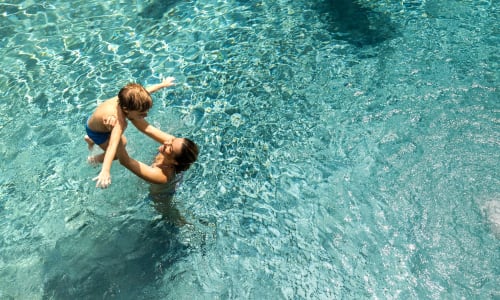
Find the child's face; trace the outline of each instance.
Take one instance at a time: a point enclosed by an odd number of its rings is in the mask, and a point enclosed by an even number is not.
[[[129,120],[144,119],[146,116],[147,118],[148,112],[150,110],[143,111],[132,110],[128,112],[127,117]]]

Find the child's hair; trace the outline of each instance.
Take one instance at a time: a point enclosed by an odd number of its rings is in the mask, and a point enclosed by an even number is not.
[[[143,112],[149,110],[153,104],[152,99],[150,94],[142,85],[134,83],[129,83],[120,90],[118,94],[118,101],[121,108],[133,111],[138,111]]]
[[[178,157],[175,157],[177,164],[175,167],[177,173],[187,170],[197,159],[199,152],[198,146],[191,140],[187,138],[183,138],[182,148],[181,153]]]

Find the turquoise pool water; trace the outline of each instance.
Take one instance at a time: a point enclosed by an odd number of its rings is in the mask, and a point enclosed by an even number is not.
[[[498,2],[437,0],[369,1],[327,0],[271,1],[9,1],[0,3],[0,154],[0,299],[498,299],[500,295],[500,138]],[[175,88],[155,94],[149,122],[176,135],[190,137],[201,146],[199,162],[185,174],[183,183],[169,206],[186,220],[188,225],[162,221],[149,195],[149,186],[116,163],[112,169],[113,184],[106,190],[95,189],[92,179],[100,170],[87,164],[83,122],[101,100],[114,95],[127,81],[155,84],[164,76],[176,76],[178,84]],[[147,163],[155,156],[155,144],[130,126],[126,131],[130,155]]]

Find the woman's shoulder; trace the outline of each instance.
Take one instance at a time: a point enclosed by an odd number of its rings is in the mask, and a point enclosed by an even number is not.
[[[182,182],[183,176],[182,171],[181,173],[177,173],[172,177],[172,180],[170,180],[164,183],[158,184],[152,183],[150,187],[150,191],[152,194],[159,195],[164,195],[173,196],[178,186]]]
[[[170,182],[174,180],[176,176],[175,169],[174,167],[170,165],[166,165],[159,163],[153,163],[152,167],[153,167],[161,171],[166,178],[164,183],[166,183]]]

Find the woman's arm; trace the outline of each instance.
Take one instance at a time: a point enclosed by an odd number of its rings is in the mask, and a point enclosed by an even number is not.
[[[117,150],[117,155],[120,163],[128,169],[139,177],[151,183],[161,184],[168,182],[168,176],[159,168],[149,166],[130,157],[122,143],[120,143]]]
[[[93,178],[94,181],[96,181],[96,187],[107,188],[111,183],[111,178],[110,171],[113,160],[114,160],[117,147],[120,142],[123,132],[123,125],[121,122],[117,122],[117,124],[113,127],[105,153],[101,171],[97,177]]]

